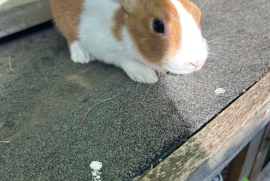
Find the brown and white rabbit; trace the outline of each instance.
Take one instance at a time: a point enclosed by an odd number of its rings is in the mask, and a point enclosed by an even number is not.
[[[52,12],[56,25],[66,38],[70,48],[71,58],[74,62],[87,63],[96,58],[106,63],[114,65],[123,69],[132,80],[145,83],[156,83],[158,80],[155,70],[164,70],[176,74],[187,74],[198,70],[203,66],[208,54],[208,50],[206,41],[202,36],[200,26],[200,18],[201,14],[199,8],[188,0],[50,0]]]

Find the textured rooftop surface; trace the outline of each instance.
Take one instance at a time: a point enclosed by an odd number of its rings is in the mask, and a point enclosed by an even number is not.
[[[0,143],[0,181],[35,180],[90,180],[91,169],[88,164],[96,160],[103,163],[102,172],[103,180],[108,181],[129,180],[169,154],[188,139],[232,101],[241,94],[243,90],[253,85],[262,73],[270,67],[270,0],[255,0],[251,1],[239,0],[208,0],[202,10],[202,24],[203,34],[210,43],[210,54],[206,64],[201,70],[193,74],[179,76],[161,75],[159,83],[152,85],[139,84],[131,81],[120,69],[97,62],[93,62],[87,65],[75,64],[70,60],[68,48],[64,39],[52,25],[48,23],[0,40],[0,141],[10,141],[10,143]],[[89,108],[97,103],[112,97],[114,98],[94,108],[90,113],[81,127],[80,122]],[[225,89],[225,93],[218,95],[214,91],[219,88]],[[204,0],[195,0],[198,6],[202,5]]]

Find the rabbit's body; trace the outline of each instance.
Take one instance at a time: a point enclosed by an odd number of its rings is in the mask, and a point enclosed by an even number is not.
[[[191,11],[198,10],[196,6],[185,0],[180,1],[178,0],[81,0],[77,1],[69,0],[51,0],[52,11],[57,26],[66,38],[70,48],[71,58],[74,62],[87,63],[96,58],[109,64],[112,64],[123,69],[133,81],[148,83],[153,83],[158,81],[155,70],[165,69],[173,73],[190,73],[199,69],[203,64],[207,56],[207,47],[205,41],[201,36],[199,20],[200,16],[198,12],[193,16],[184,8],[188,7]]]
[[[108,1],[106,4],[99,0],[93,0],[85,3],[87,10],[84,11],[81,16],[81,23],[79,26],[79,38],[82,45],[91,52],[91,54],[98,58],[98,59],[107,63],[112,64],[125,70],[128,75],[135,81],[143,81],[156,82],[157,78],[155,73],[153,69],[143,64],[147,61],[140,62],[145,59],[142,57],[134,46],[134,44],[128,34],[127,30],[121,20],[122,17],[124,20],[125,13],[122,8],[120,4],[114,1]],[[144,77],[135,77],[139,75]],[[108,26],[109,23],[112,26]],[[99,17],[101,18],[94,18]]]

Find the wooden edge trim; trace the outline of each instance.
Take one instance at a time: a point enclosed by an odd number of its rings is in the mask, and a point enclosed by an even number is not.
[[[5,12],[4,11],[5,15],[1,15],[0,20],[0,25],[1,23],[0,30],[0,38],[23,30],[36,25],[43,23],[52,19],[50,8],[49,0],[40,0],[38,1],[30,4],[24,5],[18,7],[14,7],[15,10],[12,10]]]
[[[223,169],[226,165],[268,122],[270,119],[270,73],[268,73],[248,91],[233,103],[199,132],[157,166],[140,179],[140,181],[197,181],[210,180],[219,172]]]

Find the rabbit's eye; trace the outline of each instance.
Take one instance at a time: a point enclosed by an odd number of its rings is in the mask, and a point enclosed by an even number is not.
[[[153,22],[153,28],[156,33],[164,33],[164,25],[162,21],[157,19],[154,19]]]

